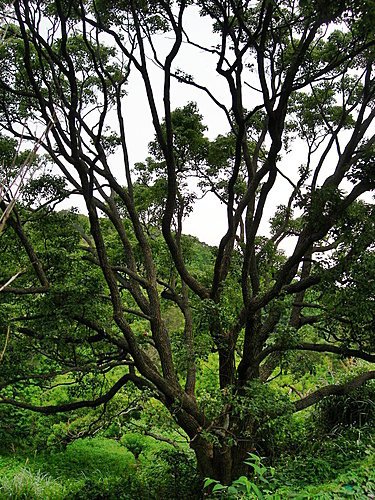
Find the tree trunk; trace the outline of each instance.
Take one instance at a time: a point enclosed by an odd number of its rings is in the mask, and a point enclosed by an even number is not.
[[[221,484],[228,485],[240,476],[248,473],[249,467],[244,462],[247,457],[249,452],[253,451],[253,447],[250,441],[240,443],[230,446],[224,444],[220,445],[214,445],[201,438],[190,444],[195,453],[197,461],[199,473],[202,479],[210,478],[218,480]]]

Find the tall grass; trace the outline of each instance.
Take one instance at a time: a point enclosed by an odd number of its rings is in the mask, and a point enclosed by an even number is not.
[[[44,499],[59,500],[67,497],[67,490],[65,486],[57,480],[45,473],[38,471],[32,471],[26,467],[23,467],[10,477],[9,475],[0,478],[0,499]]]

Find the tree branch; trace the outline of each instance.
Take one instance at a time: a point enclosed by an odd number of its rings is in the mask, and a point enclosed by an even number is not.
[[[317,352],[324,352],[331,353],[346,357],[353,357],[357,358],[362,359],[369,362],[375,363],[375,355],[360,350],[326,344],[303,343],[299,343],[291,346],[283,346],[279,345],[271,346],[263,350],[258,357],[256,361],[262,362],[269,354],[276,352],[280,352],[292,350],[297,350]]]
[[[131,381],[139,388],[143,388],[147,387],[153,389],[153,386],[145,380],[131,373],[129,373],[121,377],[111,388],[108,392],[94,400],[85,400],[59,405],[38,406],[8,398],[4,398],[0,399],[0,404],[8,404],[20,408],[47,415],[50,415],[62,412],[73,411],[82,408],[95,408],[111,400],[122,388],[127,382]]]
[[[375,371],[368,371],[354,378],[350,381],[344,384],[330,385],[323,387],[303,398],[299,400],[294,403],[294,412],[297,412],[307,408],[317,403],[327,396],[338,395],[338,396],[347,394],[363,385],[367,381],[375,378]]]

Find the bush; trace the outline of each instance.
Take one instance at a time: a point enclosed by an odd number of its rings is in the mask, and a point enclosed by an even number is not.
[[[354,498],[358,500],[365,500],[374,497],[375,489],[375,463],[374,454],[372,453],[367,458],[360,462],[352,462],[350,469],[342,473],[336,475],[334,479],[328,482],[323,481],[315,485],[298,486],[295,484],[292,486],[282,486],[276,490],[275,498],[297,498],[301,499],[318,498],[322,500],[327,499],[337,499]]]
[[[325,432],[334,432],[338,427],[345,426],[351,426],[360,427],[368,423],[375,421],[375,383],[369,383],[350,393],[342,396],[335,396],[323,399],[318,406],[315,417],[318,426]]]
[[[140,455],[141,466],[138,472],[138,477],[141,487],[138,498],[150,500],[168,499],[191,500],[195,498],[200,498],[201,483],[196,471],[196,465],[194,457],[191,453],[170,448],[160,449],[146,451]]]
[[[25,411],[5,404],[0,410],[0,451],[4,453],[18,451],[22,452],[28,449],[43,449],[46,445],[50,430],[54,422],[55,416],[47,416],[40,414]]]
[[[129,499],[137,498],[136,491],[136,477],[135,470],[136,466],[134,457],[130,452],[115,441],[103,438],[87,438],[78,440],[68,445],[65,451],[48,455],[42,455],[38,457],[34,465],[56,477],[61,477],[69,484],[69,493],[66,498],[73,499],[91,499],[95,500],[104,499]]]
[[[84,481],[74,485],[75,487],[71,489],[67,499],[72,500],[84,500],[88,499],[93,500],[131,500],[138,499],[138,486],[135,478],[108,477],[93,476],[91,477],[85,477]]]
[[[57,475],[65,475],[69,477],[81,477],[82,475],[89,476],[95,475],[113,477],[113,476],[124,477],[130,476],[134,470],[135,466],[135,461],[132,454],[117,442],[109,439],[101,438],[88,438],[75,441],[68,445],[65,451],[49,455],[44,457],[44,461],[49,471],[54,470]]]
[[[120,442],[134,455],[135,459],[138,459],[139,455],[145,450],[150,447],[147,439],[144,435],[133,433],[127,433],[121,438]]]
[[[245,476],[241,476],[233,481],[230,486],[223,485],[218,481],[213,479],[207,478],[204,484],[204,488],[211,488],[210,498],[215,498],[218,496],[221,498],[230,500],[245,499],[265,499],[264,494],[270,493],[271,480],[274,474],[274,468],[265,466],[262,462],[261,457],[250,452],[248,459],[244,461],[252,470],[252,476],[251,480]]]
[[[339,476],[352,473],[357,474],[358,463],[362,465],[361,461],[374,460],[375,455],[373,446],[374,440],[374,429],[368,425],[359,429],[354,427],[342,428],[342,432],[330,435],[311,436],[310,442],[306,441],[306,447],[303,453],[293,456],[287,454],[278,461],[275,466],[276,470],[275,480],[279,488],[283,485],[288,484],[299,491],[305,487],[318,488],[320,484],[335,481]]]
[[[26,459],[27,467],[25,469],[25,457],[4,456],[0,458],[1,473],[0,478],[0,498],[50,499],[89,500],[118,500],[185,499],[193,500],[200,497],[200,483],[197,477],[193,453],[176,450],[166,443],[162,443],[143,435],[128,434],[123,442],[139,456],[136,462],[133,453],[118,442],[104,438],[80,439],[68,445],[64,451],[50,454],[45,453]]]

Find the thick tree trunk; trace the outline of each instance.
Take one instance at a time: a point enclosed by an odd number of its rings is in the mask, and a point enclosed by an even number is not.
[[[191,446],[195,452],[199,473],[203,479],[210,478],[218,480],[222,484],[227,485],[240,476],[245,474],[249,471],[249,467],[244,462],[249,454],[253,449],[250,442],[236,444],[231,446],[221,445],[214,445],[201,438],[195,442],[191,443]]]
[[[198,471],[202,479],[209,478],[217,479],[216,471],[214,466],[213,453],[213,445],[199,436],[198,436],[190,443],[190,447],[194,450],[196,457],[197,461]]]

